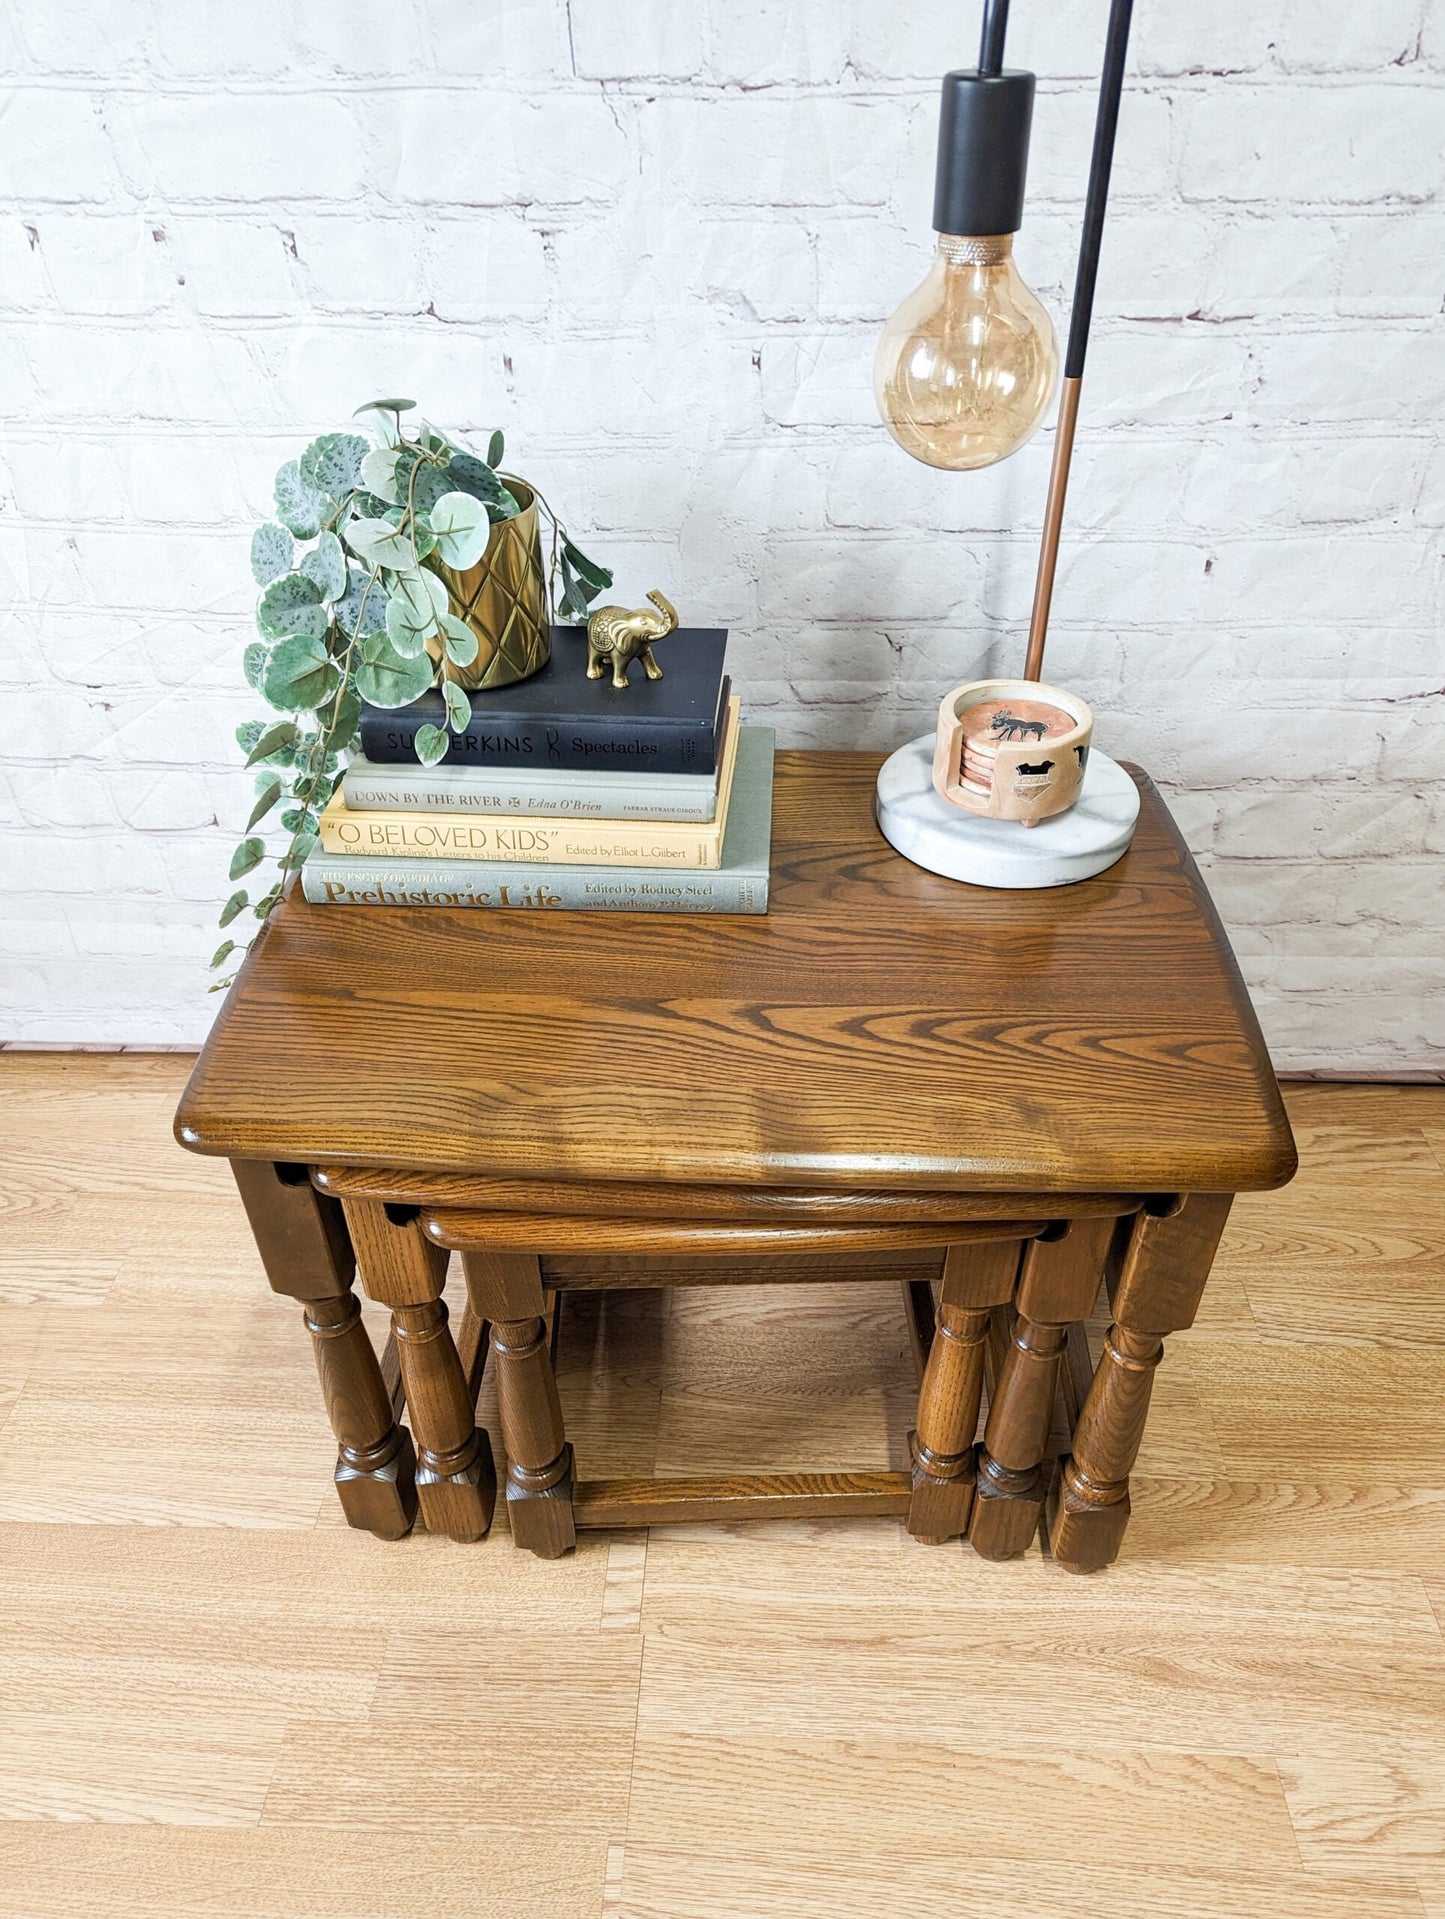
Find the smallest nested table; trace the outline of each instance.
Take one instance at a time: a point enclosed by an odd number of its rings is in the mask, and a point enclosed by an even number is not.
[[[1294,1171],[1293,1146],[1262,1040],[1207,894],[1157,794],[1146,780],[1135,845],[1106,875],[1047,894],[964,888],[915,869],[881,842],[870,814],[876,755],[783,754],[778,759],[771,914],[763,918],[322,909],[291,896],[262,931],[198,1064],[176,1119],[183,1145],[230,1157],[272,1287],[303,1300],[338,1446],[337,1485],[350,1522],[388,1536],[406,1531],[419,1503],[429,1527],[468,1540],[487,1532],[496,1485],[491,1450],[472,1410],[489,1344],[494,1359],[513,1537],[546,1556],[567,1549],[578,1528],[714,1517],[894,1513],[921,1539],[967,1536],[992,1558],[1024,1549],[1050,1496],[1054,1556],[1080,1570],[1116,1554],[1163,1337],[1192,1323],[1234,1192],[1281,1185]],[[923,1377],[909,1470],[645,1480],[589,1480],[567,1441],[547,1340],[551,1299],[575,1287],[838,1278],[882,1257],[909,1263],[905,1291]],[[392,1313],[392,1338],[378,1361],[351,1289],[353,1269]],[[1114,1320],[1096,1370],[1081,1331],[1106,1280]],[[442,1292],[451,1251],[461,1254],[467,1299],[454,1337]],[[987,1373],[990,1404],[980,1444],[975,1433]]]

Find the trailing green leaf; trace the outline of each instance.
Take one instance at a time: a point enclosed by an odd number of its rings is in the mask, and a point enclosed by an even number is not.
[[[319,640],[325,637],[331,624],[328,609],[321,603],[299,607],[287,617],[284,637],[303,637]]]
[[[379,579],[372,581],[370,572],[353,566],[348,572],[345,595],[333,604],[332,611],[335,622],[348,634],[356,634],[359,619],[361,635],[385,630],[387,594]]]
[[[269,649],[263,642],[251,642],[245,648],[243,654],[243,672],[247,682],[253,689],[259,691],[266,663],[269,656]]]
[[[316,773],[296,782],[293,788],[293,795],[304,803],[309,810],[319,810],[331,798],[335,782],[324,773]]]
[[[441,616],[445,637],[444,645],[447,659],[459,667],[464,668],[471,665],[477,657],[480,649],[478,637],[468,626],[450,614]]]
[[[231,895],[222,909],[218,923],[221,928],[227,927],[250,902],[247,892],[243,889]]]
[[[596,592],[610,588],[613,584],[613,573],[587,558],[570,539],[564,536],[561,550],[583,581],[593,588],[593,593],[588,595],[589,600]]]
[[[319,492],[339,497],[358,484],[361,463],[370,450],[369,442],[360,434],[336,433],[322,436],[311,443],[299,459],[300,477]]]
[[[279,774],[272,774],[267,782],[260,790],[247,822],[247,830],[255,826],[281,800],[283,789],[283,783]]]
[[[293,461],[284,465],[277,473],[274,494],[277,516],[284,527],[301,539],[312,539],[335,510],[335,503],[302,477],[299,462]]]
[[[442,682],[442,689],[445,703],[448,725],[454,733],[463,734],[472,723],[472,710],[466,694],[456,682],[449,679]]]
[[[288,571],[292,562],[294,543],[291,533],[284,527],[274,522],[267,522],[256,528],[251,541],[251,564],[253,576],[259,586],[265,586]]]
[[[402,515],[412,511],[426,515],[439,498],[453,487],[446,465],[438,466],[414,449],[406,448],[398,454],[395,479],[394,502]],[[395,524],[397,516],[390,516]]]
[[[447,731],[427,723],[417,728],[414,737],[414,748],[418,759],[423,765],[432,766],[441,761],[447,753],[449,741]]]
[[[387,603],[387,636],[397,653],[404,658],[415,658],[426,652],[427,639],[435,629],[435,622],[425,628],[412,624],[412,617],[401,600],[394,598]]]
[[[293,721],[285,721],[266,725],[262,722],[245,722],[237,731],[238,743],[248,752],[245,764],[248,768],[261,761],[271,758],[280,751],[291,746],[297,738],[298,729]]]
[[[451,477],[449,465],[441,467],[428,463],[418,471],[411,493],[411,497],[418,512],[431,517],[437,504],[447,493],[457,490]]]
[[[253,836],[246,839],[238,846],[233,854],[229,870],[230,880],[238,880],[254,869],[265,858],[265,846],[262,838]]]
[[[564,551],[558,561],[563,580],[564,590],[558,609],[559,619],[584,623],[588,615],[588,599],[576,578]]]
[[[344,529],[345,543],[357,557],[369,565],[379,565],[396,571],[407,571],[415,569],[417,558],[413,544],[403,533],[383,520],[352,518]]]
[[[414,408],[415,402],[397,399],[373,401],[357,408],[353,417],[370,416],[368,422],[384,446],[397,447],[403,439],[399,415]]]
[[[436,633],[439,620],[449,607],[450,599],[445,582],[428,567],[396,575],[392,580],[386,614],[386,626],[389,637],[397,644],[398,633],[404,629],[423,637]],[[400,645],[399,650],[409,651]]]
[[[474,566],[485,552],[490,534],[490,522],[485,507],[470,494],[457,490],[442,494],[429,514],[430,527],[436,537],[438,557],[454,569],[463,570]]]
[[[319,536],[316,546],[302,558],[298,572],[315,583],[323,599],[332,602],[340,600],[346,594],[348,577],[345,554],[340,541],[334,533],[325,530]]]
[[[371,449],[361,462],[359,484],[373,495],[393,504],[397,498],[397,468],[400,455],[393,446]]]
[[[353,680],[348,680],[316,710],[317,724],[338,751],[326,754],[326,764],[328,771],[338,763],[338,753],[355,750],[361,703],[361,698]]]
[[[453,452],[446,470],[447,476],[454,488],[467,493],[480,501],[490,509],[502,507],[504,500],[510,502],[512,515],[517,511],[517,503],[504,486],[491,466],[468,452]],[[498,517],[511,517],[510,513]]]
[[[217,948],[209,963],[209,969],[213,970],[224,963],[229,956],[238,949],[235,941],[228,939]]]
[[[373,705],[386,709],[400,708],[414,702],[432,683],[433,665],[428,655],[412,658],[401,656],[385,636],[374,636],[360,643],[361,661],[356,673],[356,683],[362,699]]]
[[[274,650],[268,662],[262,691],[272,705],[284,710],[313,710],[332,693],[339,681],[339,671],[321,641],[307,636],[284,639]]]
[[[298,870],[319,841],[316,833],[303,830],[295,839],[280,863],[284,870],[291,871]]]
[[[265,588],[257,603],[256,622],[263,634],[273,638],[287,637],[298,630],[296,620],[310,616],[307,609],[319,611],[322,590],[315,580],[296,571],[274,581]]]

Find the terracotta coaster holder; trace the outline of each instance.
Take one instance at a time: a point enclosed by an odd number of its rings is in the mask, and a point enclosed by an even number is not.
[[[1092,734],[1093,714],[1086,702],[1066,690],[1029,681],[996,679],[967,683],[946,694],[939,707],[932,780],[937,793],[951,804],[981,817],[1010,820],[1029,826],[1069,809],[1079,797]],[[985,727],[979,708],[993,708]],[[1060,732],[1058,714],[1068,722]]]

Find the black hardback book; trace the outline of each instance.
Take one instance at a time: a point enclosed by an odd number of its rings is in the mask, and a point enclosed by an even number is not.
[[[489,767],[504,765],[640,772],[707,774],[713,772],[729,683],[723,669],[727,630],[679,628],[656,646],[664,678],[652,682],[634,662],[626,691],[613,687],[610,671],[599,681],[586,678],[586,633],[578,627],[553,627],[550,663],[530,679],[503,688],[469,694],[474,723],[464,734],[451,734],[443,764]],[[421,725],[446,726],[442,693],[434,687],[408,707],[388,710],[363,704],[360,723],[362,749],[372,763],[415,763],[414,735]]]

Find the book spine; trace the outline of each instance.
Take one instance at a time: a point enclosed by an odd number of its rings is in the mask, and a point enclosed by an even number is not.
[[[692,827],[667,824],[637,828],[613,822],[566,821],[557,823],[411,815],[403,812],[359,813],[328,807],[321,815],[318,832],[325,852],[362,859],[404,857],[414,859],[677,869],[717,868],[720,864],[721,834],[717,826]]]
[[[621,714],[617,719],[546,722],[527,720],[501,727],[473,727],[463,734],[450,734],[443,765],[710,775],[715,769],[715,726],[629,725]],[[417,764],[413,736],[422,724],[437,724],[437,715],[412,708],[389,711],[363,707],[359,725],[362,749],[369,761],[380,764]]]
[[[763,915],[768,907],[768,875],[743,873],[669,874],[643,870],[516,867],[474,864],[453,870],[413,860],[359,861],[312,853],[301,870],[304,897],[314,904],[350,906],[406,906],[508,910],[569,910]]]
[[[616,775],[574,776],[578,783],[572,790],[505,775],[490,779],[480,769],[438,776],[418,765],[415,776],[403,767],[361,768],[354,765],[343,774],[342,789],[346,807],[354,811],[448,812],[538,818],[661,821],[708,825],[716,817],[717,783],[709,776],[660,776],[647,780],[621,780]]]

